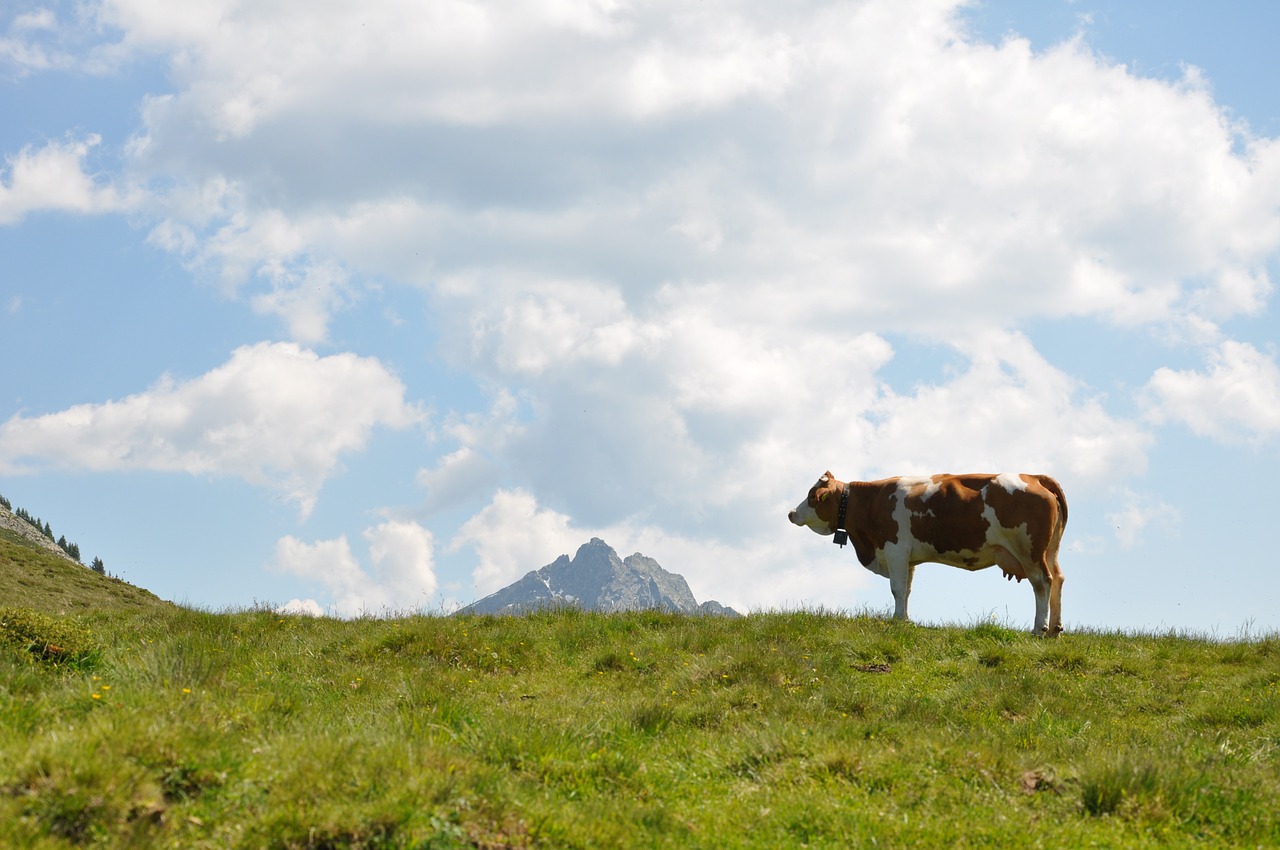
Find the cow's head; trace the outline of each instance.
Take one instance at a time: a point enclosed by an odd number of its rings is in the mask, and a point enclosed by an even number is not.
[[[788,514],[789,521],[798,526],[807,527],[817,533],[824,535],[833,535],[836,529],[840,495],[846,483],[836,480],[830,471],[826,471],[818,480],[809,491],[805,500]]]

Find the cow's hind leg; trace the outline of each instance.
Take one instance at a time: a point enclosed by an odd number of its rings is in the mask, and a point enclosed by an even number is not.
[[[1056,637],[1063,629],[1061,611],[1061,596],[1064,577],[1055,555],[1048,559],[1048,572],[1050,584],[1049,601],[1049,618],[1047,628],[1047,636]]]

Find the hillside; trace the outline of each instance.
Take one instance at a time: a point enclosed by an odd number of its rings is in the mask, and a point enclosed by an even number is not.
[[[1280,846],[1280,637],[1226,643],[1189,636],[1069,633],[1051,642],[992,623],[942,628],[817,611],[725,618],[652,611],[604,614],[564,608],[520,616],[423,616],[345,621],[257,610],[219,614],[186,609],[94,572],[9,531],[0,532],[0,644],[0,848],[148,847],[409,850],[480,848],[918,848],[1056,846],[1237,848]]]
[[[0,607],[20,606],[53,613],[70,613],[117,608],[138,609],[171,605],[149,592],[118,579],[102,575],[72,560],[54,545],[28,534],[21,533],[21,528],[0,525]],[[14,516],[0,508],[10,518]],[[20,527],[23,521],[14,520]]]
[[[14,650],[0,656],[0,847],[506,848],[1073,847],[1280,847],[1280,638],[1226,644],[1192,637],[1075,633],[1048,642],[989,622],[966,628],[927,628],[869,617],[806,612],[726,618],[650,612],[604,614],[565,610],[522,616],[416,617],[346,621],[282,615],[266,610],[221,614],[157,606],[85,615],[96,649],[71,669]]]

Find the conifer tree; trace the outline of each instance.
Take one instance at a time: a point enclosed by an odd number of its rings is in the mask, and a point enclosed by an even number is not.
[[[102,575],[105,575],[105,566],[101,558],[95,556],[92,562],[91,567],[94,571]]]

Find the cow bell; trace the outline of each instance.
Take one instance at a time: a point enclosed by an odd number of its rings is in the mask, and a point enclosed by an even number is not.
[[[840,512],[836,516],[836,535],[830,540],[843,550],[846,543],[849,543],[849,531],[845,531],[845,517],[849,515],[849,485],[846,484],[844,489],[840,491]]]
[[[841,492],[836,525],[836,529],[834,533],[833,542],[842,547],[848,542],[848,533],[845,529],[850,491],[850,485],[846,483]]]

